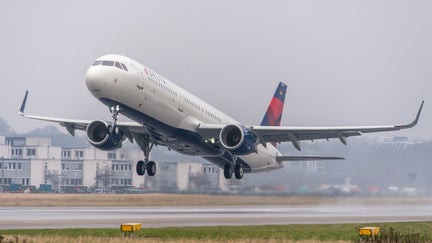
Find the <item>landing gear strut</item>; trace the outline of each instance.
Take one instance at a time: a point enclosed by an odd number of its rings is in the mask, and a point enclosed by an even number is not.
[[[120,113],[121,109],[120,105],[114,105],[110,107],[110,111],[112,115],[113,121],[113,127],[117,127],[116,126],[118,119],[119,111]]]
[[[138,161],[136,167],[136,171],[139,176],[144,176],[146,169],[149,176],[154,176],[156,173],[157,167],[155,162],[153,161],[149,161],[149,155],[154,143],[153,144],[150,140],[150,136],[138,136],[133,138],[135,139],[135,140],[141,148],[144,153],[144,157],[145,157],[144,161],[142,160]],[[120,105],[116,104],[111,106],[110,107],[110,111],[112,114],[113,122],[113,126],[109,128],[109,133],[117,133],[118,131],[117,124],[119,113],[122,109],[121,109]]]

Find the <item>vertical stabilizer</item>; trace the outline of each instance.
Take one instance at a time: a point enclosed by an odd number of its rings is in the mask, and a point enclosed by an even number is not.
[[[286,90],[287,87],[284,83],[280,82],[276,90],[272,99],[271,100],[264,117],[261,123],[261,126],[280,126],[283,111],[285,98]]]

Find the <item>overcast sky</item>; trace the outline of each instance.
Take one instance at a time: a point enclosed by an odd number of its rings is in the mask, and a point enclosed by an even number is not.
[[[288,87],[282,125],[322,126],[343,125],[384,125],[411,122],[423,98],[425,105],[419,126],[408,131],[385,133],[381,136],[405,135],[414,138],[432,138],[432,14],[432,1],[346,1],[143,1],[18,1],[3,1],[0,9],[1,49],[0,67],[2,84],[1,100],[3,117],[19,133],[49,124],[20,118],[16,113],[25,91],[31,90],[26,111],[30,114],[83,119],[111,119],[108,110],[89,93],[84,82],[84,75],[89,65],[99,56],[110,53],[123,54],[137,60],[245,124],[259,124],[271,97],[279,81],[284,81]]]

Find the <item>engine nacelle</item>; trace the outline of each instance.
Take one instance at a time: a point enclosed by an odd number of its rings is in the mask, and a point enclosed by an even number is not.
[[[119,148],[122,146],[123,137],[123,133],[121,130],[114,128],[113,130],[112,126],[103,121],[97,120],[93,121],[87,126],[86,131],[88,141],[95,147],[102,150],[111,150]]]
[[[243,126],[231,124],[224,127],[221,131],[219,137],[220,142],[224,148],[229,150],[237,155],[244,155],[256,152],[256,136],[249,130]]]

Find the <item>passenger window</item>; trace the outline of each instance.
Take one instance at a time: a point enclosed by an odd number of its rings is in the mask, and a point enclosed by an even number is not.
[[[100,64],[101,62],[102,61],[99,60],[95,61],[92,65],[92,66],[96,66]]]
[[[114,61],[102,61],[102,65],[107,66],[113,66],[114,65]]]
[[[120,69],[123,69],[121,65],[119,64],[121,63],[115,62],[115,66]]]
[[[127,71],[128,71],[128,70],[125,64],[121,63],[120,63],[124,70]]]

